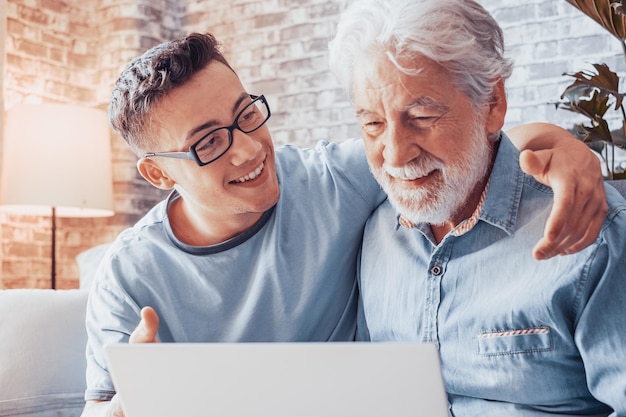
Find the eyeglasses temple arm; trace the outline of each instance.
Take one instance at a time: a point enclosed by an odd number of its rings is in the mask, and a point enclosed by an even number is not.
[[[144,154],[144,158],[157,157],[161,156],[162,157],[168,157],[182,159],[187,159],[194,160],[193,156],[188,152],[151,152],[153,153],[148,153]]]

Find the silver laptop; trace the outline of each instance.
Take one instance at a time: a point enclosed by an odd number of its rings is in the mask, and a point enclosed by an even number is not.
[[[437,349],[430,344],[354,343],[203,343],[199,344],[118,344],[105,346],[114,384],[122,402],[126,417],[325,417],[410,417],[449,417]]]

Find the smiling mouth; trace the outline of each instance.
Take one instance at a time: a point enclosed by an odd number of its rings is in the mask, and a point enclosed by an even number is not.
[[[395,176],[388,173],[389,176],[397,180],[404,181],[412,181],[421,180],[426,178],[432,175],[436,170],[433,170],[426,173],[423,175],[418,175],[409,177],[403,176]]]
[[[246,175],[239,178],[235,180],[231,181],[231,183],[238,184],[247,182],[253,180],[259,176],[263,170],[264,168],[264,163],[266,162],[262,162],[255,170],[251,172]]]

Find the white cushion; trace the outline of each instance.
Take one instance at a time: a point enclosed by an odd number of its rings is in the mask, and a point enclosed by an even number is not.
[[[93,280],[97,268],[105,253],[111,245],[111,243],[106,243],[91,248],[79,253],[76,257],[76,259],[79,269],[79,287],[82,289],[89,289]]]
[[[86,330],[84,326],[87,291],[79,290],[62,290],[13,289],[0,291],[0,416],[65,417],[79,416],[84,406]]]

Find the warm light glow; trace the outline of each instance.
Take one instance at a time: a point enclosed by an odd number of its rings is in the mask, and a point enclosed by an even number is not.
[[[10,109],[6,114],[2,158],[0,190],[0,210],[22,214],[51,215],[51,207],[56,207],[56,216],[61,217],[101,217],[113,215],[113,200],[110,137],[106,114],[100,110],[62,104],[20,104]]]

